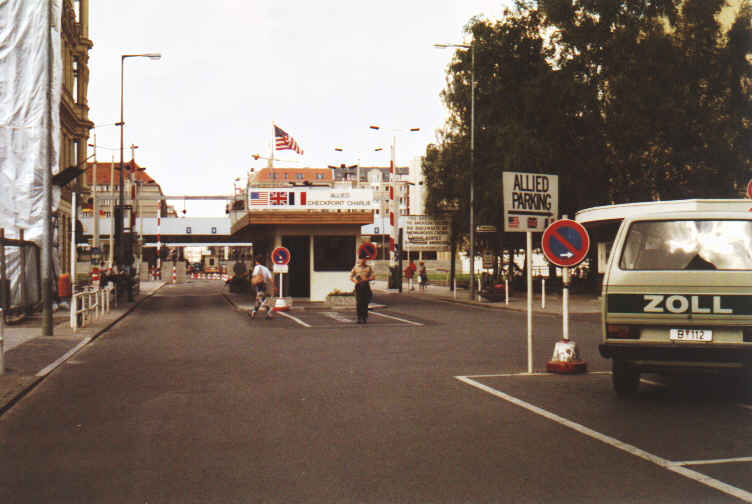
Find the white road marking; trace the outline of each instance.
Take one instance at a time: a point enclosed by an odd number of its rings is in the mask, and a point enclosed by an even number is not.
[[[355,323],[355,321],[342,313],[333,311],[329,312],[325,311],[321,314],[338,322],[345,323]]]
[[[699,460],[689,461],[673,462],[673,465],[679,466],[698,465],[710,465],[714,464],[735,463],[739,463],[752,462],[752,457],[736,457],[738,458],[719,459]]]
[[[384,314],[379,312],[373,311],[374,312],[369,312],[373,315],[374,315],[395,320],[412,325],[422,327],[424,326],[424,324],[408,320],[393,316]]]
[[[591,429],[510,395],[476,381],[466,376],[455,376],[458,380],[480,390],[507,401],[515,405],[582,434],[637,457],[641,458],[667,470],[752,504],[752,493],[728,484],[655,455],[629,444]]]
[[[309,328],[313,327],[312,326],[303,321],[298,318],[288,314],[282,311],[275,312],[280,315],[290,319],[303,326]]]
[[[85,338],[74,347],[58,359],[41,370],[35,375],[38,377],[43,377],[49,374],[55,369],[66,361],[66,360],[91,341],[91,337]]]

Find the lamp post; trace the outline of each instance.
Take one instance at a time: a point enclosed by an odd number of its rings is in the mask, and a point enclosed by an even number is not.
[[[401,247],[397,253],[399,241],[400,232],[399,227],[399,214],[400,210],[399,199],[399,195],[395,196],[397,191],[396,142],[396,132],[403,130],[394,130],[390,159],[390,201],[391,199],[390,223],[392,227],[391,240],[395,245],[395,252],[392,265],[396,263],[398,267],[397,278],[397,290],[402,293],[402,252]],[[375,125],[370,125],[369,128],[375,130],[380,130],[382,127]],[[420,128],[415,127],[408,130],[410,132],[419,132]]]
[[[457,48],[470,49],[471,53],[471,116],[470,139],[470,173],[471,177],[470,186],[470,213],[469,217],[470,235],[470,279],[471,299],[475,299],[476,294],[475,271],[474,263],[475,261],[475,236],[474,213],[474,153],[475,105],[475,90],[476,86],[475,77],[475,43],[468,44],[434,44],[434,47],[441,48]]]
[[[123,244],[123,222],[124,200],[124,162],[123,158],[124,148],[124,65],[125,59],[130,58],[140,57],[152,59],[161,59],[161,53],[145,53],[141,54],[127,54],[121,55],[121,82],[120,105],[120,122],[116,124],[120,127],[120,163],[118,207],[113,216],[115,220],[115,246],[118,251],[118,263],[121,267],[126,263],[125,252],[125,248]]]

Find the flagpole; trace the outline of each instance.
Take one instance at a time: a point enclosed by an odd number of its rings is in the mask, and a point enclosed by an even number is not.
[[[276,146],[276,133],[275,124],[276,123],[272,122],[272,134],[271,155],[269,161],[269,167],[273,169],[274,167],[274,157]]]

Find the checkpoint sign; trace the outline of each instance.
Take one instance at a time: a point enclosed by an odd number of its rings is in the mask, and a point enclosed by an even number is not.
[[[553,223],[547,227],[543,234],[541,243],[544,255],[553,264],[560,267],[572,267],[577,265],[586,257],[589,250],[590,242],[589,236],[585,228],[580,224],[575,221],[567,219],[561,219]]]
[[[278,247],[273,250],[272,255],[272,260],[275,265],[285,265],[289,264],[291,257],[291,253],[287,248],[283,247]]]
[[[370,260],[376,257],[377,250],[375,245],[371,242],[367,242],[360,245],[358,252],[358,257],[364,257]]]

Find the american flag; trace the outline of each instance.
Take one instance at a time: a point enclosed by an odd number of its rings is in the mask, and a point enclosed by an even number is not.
[[[274,127],[275,135],[275,146],[276,150],[294,150],[297,154],[303,155],[303,151],[295,140],[290,135],[280,128],[275,125]]]
[[[269,192],[250,192],[250,206],[267,206],[269,202]]]
[[[518,216],[509,216],[508,219],[508,224],[509,228],[519,228],[520,223],[519,218]]]

